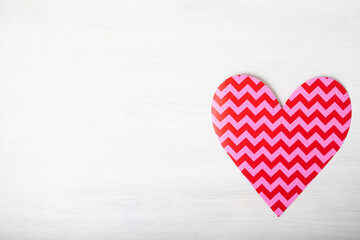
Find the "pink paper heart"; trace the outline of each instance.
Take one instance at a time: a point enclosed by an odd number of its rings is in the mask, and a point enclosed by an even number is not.
[[[213,126],[221,144],[230,157],[260,195],[275,213],[279,217],[325,166],[340,148],[349,130],[351,119],[351,103],[348,93],[340,83],[333,79],[325,77],[311,79],[300,86],[290,97],[282,109],[273,93],[264,83],[253,77],[245,75],[237,75],[227,79],[219,86],[213,98],[212,109]]]

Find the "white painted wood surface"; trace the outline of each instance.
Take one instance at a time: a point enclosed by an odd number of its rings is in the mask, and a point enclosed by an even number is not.
[[[207,1],[153,0],[149,1],[129,0],[112,1],[90,0],[56,1],[26,0],[0,0],[0,239],[253,239],[358,239],[360,232],[360,129],[359,113],[360,95],[360,2],[332,0],[278,1]],[[265,81],[283,103],[301,83],[316,76],[328,76],[339,80],[349,92],[353,106],[353,118],[350,132],[342,148],[329,164],[284,214],[277,218],[236,168],[218,142],[211,126],[210,108],[212,96],[217,86],[229,76],[241,73],[251,74]]]

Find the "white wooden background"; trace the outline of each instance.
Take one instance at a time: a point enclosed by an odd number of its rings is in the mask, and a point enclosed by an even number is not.
[[[58,1],[24,0],[0,0],[0,239],[50,240],[61,239],[247,239],[359,239],[360,229],[360,123],[359,119],[360,87],[360,1],[338,0],[264,1],[234,0],[229,1],[201,0],[119,0],[115,1],[89,0]],[[265,81],[283,103],[302,82],[317,76],[328,76],[339,80],[349,92],[353,106],[353,118],[350,132],[342,148],[329,164],[283,215],[278,219],[237,169],[221,147],[212,129],[210,109],[213,94],[218,85],[229,76],[242,73],[251,74]]]

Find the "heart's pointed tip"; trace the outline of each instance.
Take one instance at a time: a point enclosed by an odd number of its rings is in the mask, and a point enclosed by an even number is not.
[[[275,211],[274,212],[278,218],[279,217],[283,214],[283,211],[279,209],[278,209]]]

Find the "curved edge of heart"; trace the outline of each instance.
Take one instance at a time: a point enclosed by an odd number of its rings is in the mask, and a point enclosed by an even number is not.
[[[343,86],[337,81],[328,77],[318,77],[307,81],[297,88],[282,107],[271,90],[261,81],[254,77],[247,75],[234,75],[220,84],[214,95],[211,109],[213,126],[220,143],[236,166],[249,181],[256,191],[278,217],[284,212],[326,165],[340,148],[348,133],[351,121],[351,103],[349,95]]]

